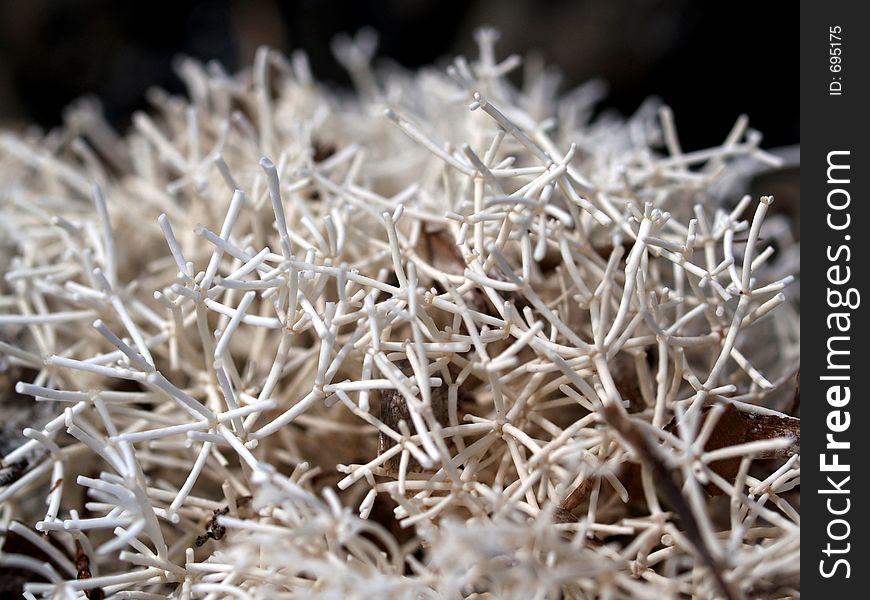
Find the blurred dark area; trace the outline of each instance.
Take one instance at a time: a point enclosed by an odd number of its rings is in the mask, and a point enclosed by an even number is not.
[[[0,127],[20,127],[31,122],[47,128],[60,124],[63,108],[79,96],[92,93],[100,99],[111,122],[124,129],[133,111],[144,107],[144,90],[156,85],[177,93],[184,91],[173,70],[173,58],[179,55],[220,62],[231,72],[249,64],[258,45],[266,44],[286,52],[300,47],[308,53],[316,77],[339,87],[348,81],[330,52],[330,41],[336,33],[351,33],[367,25],[380,33],[379,56],[413,69],[462,53],[476,56],[473,30],[484,23],[500,29],[499,56],[536,50],[563,72],[563,90],[597,76],[611,84],[605,105],[630,115],[650,94],[659,96],[674,109],[684,150],[721,143],[739,113],[748,113],[751,126],[765,133],[764,147],[771,148],[799,143],[799,14],[797,4],[781,2],[658,0],[597,0],[565,2],[554,0],[384,0],[362,1],[195,0],[157,1],[69,0],[0,0]]]

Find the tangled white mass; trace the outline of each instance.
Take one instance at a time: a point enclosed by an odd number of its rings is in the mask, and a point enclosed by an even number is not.
[[[4,446],[0,477],[1,569],[32,598],[627,598],[799,598],[799,420],[792,417],[799,356],[798,246],[772,198],[731,197],[731,182],[753,165],[777,165],[742,116],[719,148],[683,153],[668,109],[650,101],[628,120],[595,112],[602,88],[596,82],[559,97],[553,72],[531,60],[518,89],[505,77],[524,61],[494,58],[495,33],[478,31],[479,58],[417,73],[371,69],[375,40],[368,34],[337,41],[334,50],[356,84],[355,96],[342,96],[315,83],[304,58],[260,49],[252,69],[231,77],[215,65],[180,62],[188,99],[152,92],[153,110],[135,116],[132,131],[122,138],[106,125],[93,103],[69,108],[64,128],[46,135],[3,133],[0,142],[0,262],[5,263],[0,299],[0,370],[11,383],[2,400]]]

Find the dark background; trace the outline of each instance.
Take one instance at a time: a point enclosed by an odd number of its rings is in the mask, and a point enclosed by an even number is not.
[[[684,149],[693,149],[721,143],[739,113],[749,113],[751,126],[765,133],[764,147],[771,148],[799,143],[799,17],[797,4],[773,2],[662,0],[603,0],[566,2],[553,0],[376,0],[372,1],[180,0],[174,2],[91,0],[0,0],[0,126],[19,127],[32,121],[46,128],[59,124],[63,107],[81,94],[97,94],[112,122],[124,129],[133,110],[144,108],[143,93],[154,84],[176,92],[183,91],[172,69],[172,58],[181,53],[204,60],[217,59],[232,71],[249,64],[259,43],[286,51],[301,47],[308,52],[316,78],[342,86],[348,81],[332,57],[329,44],[334,35],[372,25],[381,35],[379,55],[411,68],[433,63],[458,54],[477,55],[472,33],[479,24],[492,24],[502,32],[498,56],[538,49],[564,72],[564,90],[596,76],[610,83],[610,94],[603,104],[628,115],[649,95],[658,95],[674,109]]]

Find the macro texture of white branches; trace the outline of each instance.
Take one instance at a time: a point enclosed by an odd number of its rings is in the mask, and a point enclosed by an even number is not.
[[[48,135],[0,136],[0,259],[7,264],[0,290],[0,368],[29,375],[14,388],[33,407],[20,439],[0,464],[0,525],[42,553],[0,553],[0,566],[32,572],[27,597],[200,598],[781,598],[799,595],[799,421],[791,416],[799,352],[798,293],[788,286],[799,269],[798,246],[772,198],[729,197],[726,181],[749,164],[776,165],[742,116],[719,147],[683,153],[669,109],[650,101],[628,120],[595,112],[602,89],[596,82],[559,96],[557,77],[532,59],[518,88],[505,77],[524,63],[517,56],[496,60],[494,32],[478,31],[479,57],[416,73],[371,69],[375,43],[368,34],[336,41],[335,53],[355,81],[356,94],[345,97],[316,84],[301,53],[288,58],[261,48],[251,69],[231,76],[216,66],[180,61],[186,99],[155,91],[128,135],[120,137],[88,102],[69,108],[65,127]]]

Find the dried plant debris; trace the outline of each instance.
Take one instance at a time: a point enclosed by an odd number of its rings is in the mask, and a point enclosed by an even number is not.
[[[449,425],[448,393],[443,386],[429,391],[429,403],[418,408],[416,397],[406,397],[397,389],[381,391],[380,420],[391,432],[398,431],[410,436],[411,427],[415,426],[415,420],[435,420],[441,427]],[[383,462],[383,468],[395,474],[399,472],[402,459],[406,461],[405,469],[416,473],[423,468],[417,458],[411,456],[409,449],[403,449],[401,454],[392,456]],[[378,453],[383,454],[396,445],[396,440],[382,430],[379,435]],[[414,373],[410,363],[406,360],[402,360],[396,366],[404,377],[412,377]],[[427,464],[432,464],[425,459]]]
[[[79,539],[75,540],[75,567],[77,571],[77,580],[83,580],[93,578],[90,568],[90,558],[84,549]],[[102,588],[96,587],[83,590],[88,600],[103,600],[106,594]]]
[[[611,403],[605,406],[602,412],[604,419],[625,441],[645,467],[649,469],[658,495],[665,501],[680,518],[681,529],[685,536],[713,577],[722,596],[729,600],[733,600],[740,596],[731,583],[726,580],[722,572],[723,568],[719,560],[713,553],[703,536],[699,519],[699,515],[695,513],[661,454],[660,449],[651,442],[648,436],[639,429],[616,404]]]
[[[336,41],[335,52],[360,89],[355,98],[339,97],[315,80],[304,56],[259,50],[253,68],[234,76],[186,59],[178,62],[188,99],[153,91],[151,112],[137,114],[130,134],[114,133],[91,104],[75,106],[75,128],[45,136],[0,134],[0,254],[6,266],[0,293],[0,402],[7,418],[0,467],[0,566],[29,597],[306,598],[781,598],[798,595],[799,511],[790,492],[800,486],[799,421],[769,408],[788,406],[799,359],[799,291],[790,284],[799,267],[799,248],[771,197],[729,197],[722,187],[736,173],[776,164],[743,116],[719,147],[683,152],[669,110],[650,101],[628,119],[591,118],[600,95],[595,84],[557,96],[550,72],[531,62],[519,87],[509,75],[523,59],[496,60],[494,31],[478,31],[479,56],[413,74],[371,69],[376,39],[369,33]],[[40,555],[11,544],[15,534],[38,548]]]
[[[32,449],[22,457],[11,461],[4,460],[0,462],[0,486],[7,486],[18,481],[33,468],[37,466],[48,453],[42,448],[37,447]]]
[[[754,459],[788,458],[800,454],[800,419],[772,413],[743,411],[739,410],[732,405],[715,412],[715,423],[708,430],[704,448],[705,452],[711,453],[718,450],[731,449],[741,444],[749,444],[766,440],[775,442],[769,447],[760,449],[754,453]],[[739,473],[741,463],[745,454],[733,453],[719,460],[708,461],[708,468],[732,484]],[[703,487],[711,495],[722,495],[727,491],[713,484],[708,484]],[[702,429],[711,413],[708,409],[702,417],[701,425]],[[672,433],[677,433],[677,426],[673,422],[665,429]],[[786,443],[776,444],[780,441]]]
[[[221,524],[219,518],[227,514],[231,511],[229,506],[225,506],[221,508],[213,510],[212,515],[205,524],[206,534],[195,537],[195,545],[200,548],[210,539],[218,541],[223,539],[226,532],[226,527]],[[250,513],[250,507],[252,500],[252,496],[245,496],[237,500],[237,510],[242,513]]]
[[[464,272],[466,264],[452,235],[447,230],[437,232],[425,232],[423,236],[425,256],[427,261],[437,270],[449,275],[461,276]]]
[[[225,515],[229,512],[228,506],[221,509],[214,509],[212,517],[208,521],[206,525],[206,534],[197,536],[195,540],[196,546],[203,546],[209,539],[218,540],[222,540],[226,532],[226,528],[218,523],[218,517]]]

